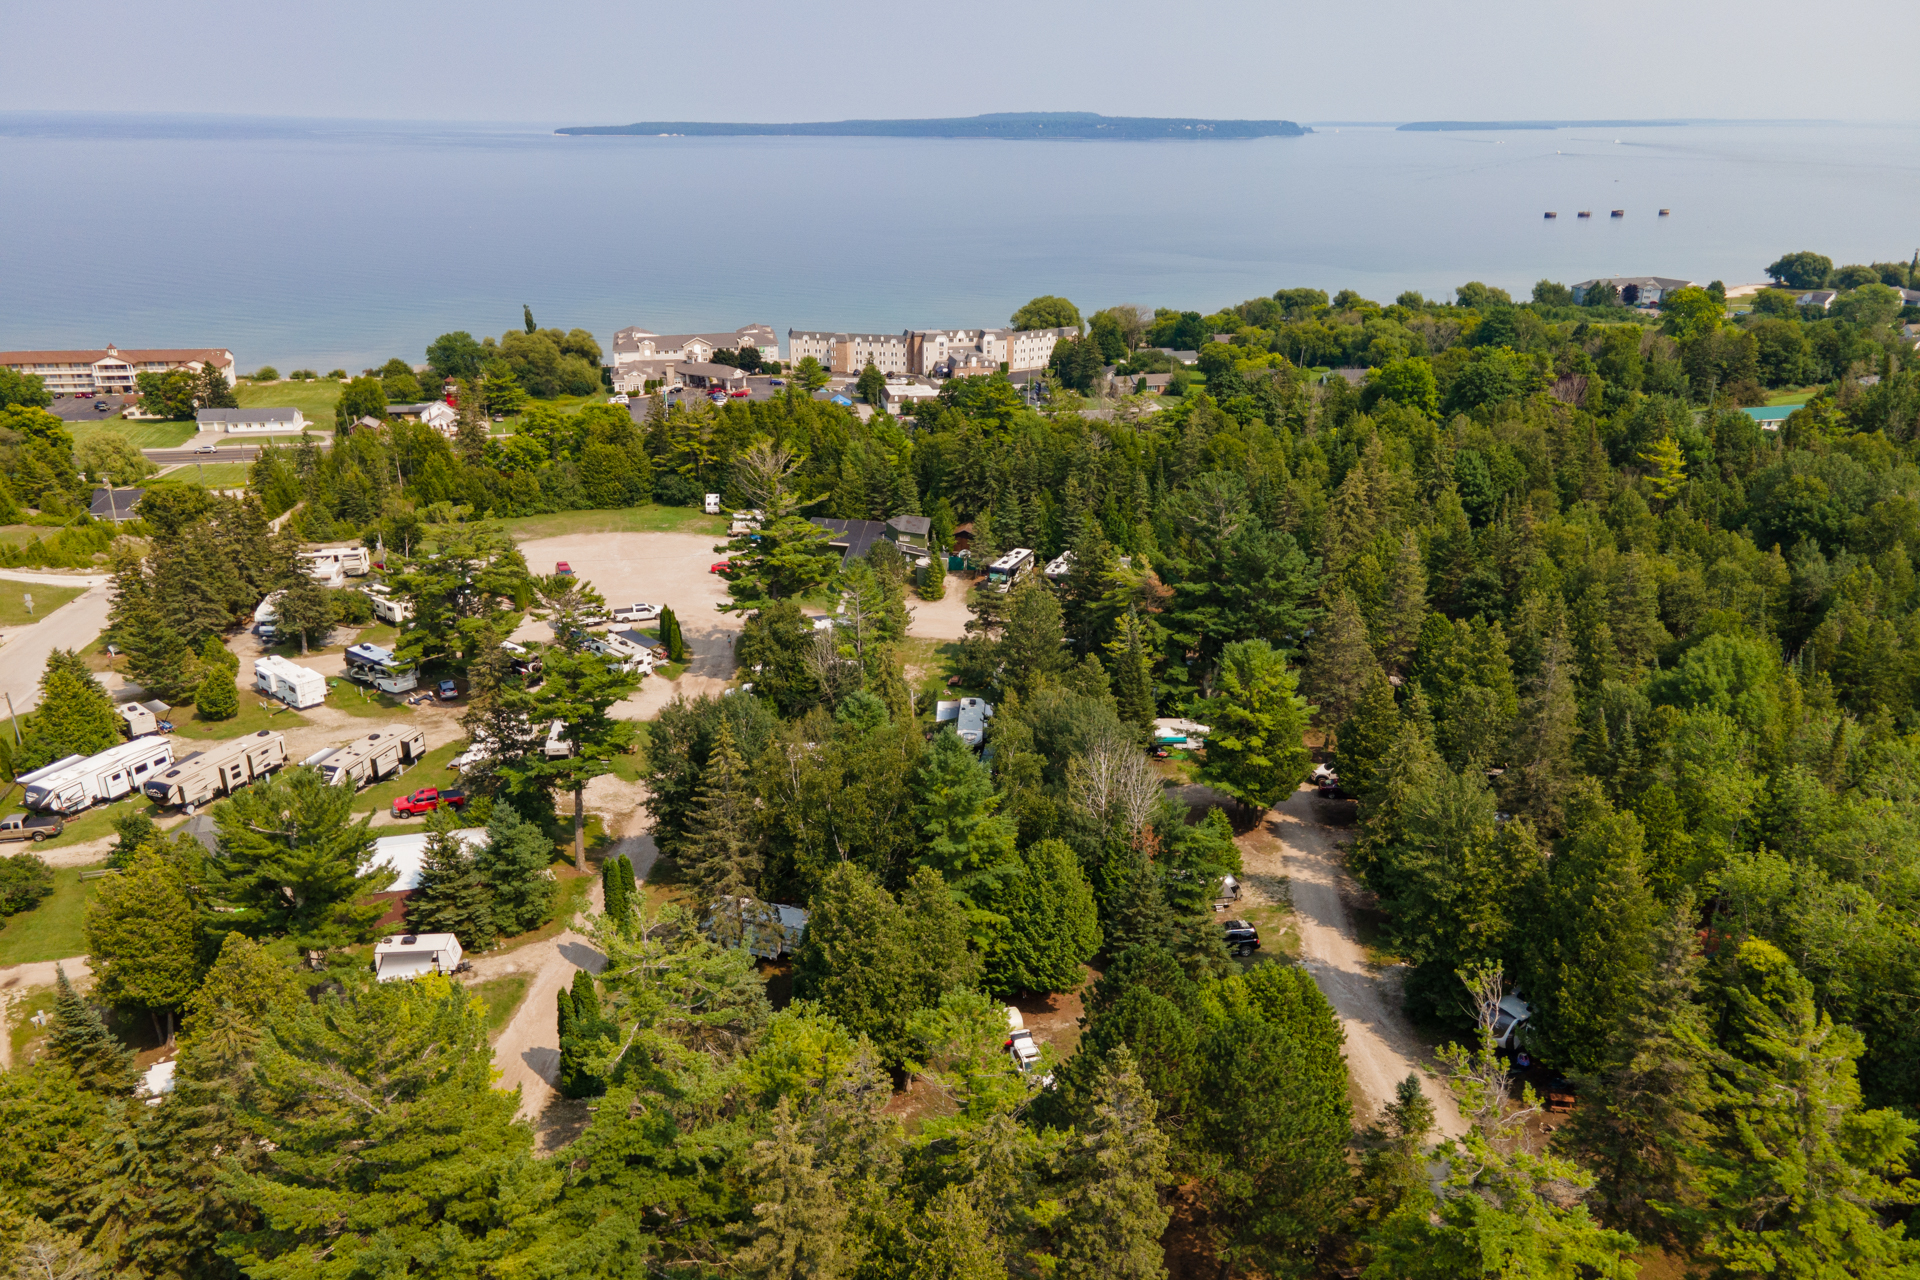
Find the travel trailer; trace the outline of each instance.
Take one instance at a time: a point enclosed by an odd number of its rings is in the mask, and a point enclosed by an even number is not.
[[[14,779],[24,787],[23,806],[37,811],[67,814],[78,812],[100,802],[114,800],[141,789],[154,772],[170,766],[174,760],[171,740],[161,737],[140,737],[91,756],[70,756]]]
[[[181,758],[172,768],[151,777],[143,789],[148,798],[158,805],[173,807],[204,804],[216,797],[226,795],[284,765],[287,759],[284,735],[267,729],[244,737],[223,742]]]
[[[394,775],[422,759],[427,752],[423,731],[390,724],[342,746],[324,750],[301,761],[303,765],[319,768],[327,783],[357,788]]]
[[[278,699],[297,710],[323,704],[326,694],[326,680],[323,674],[276,655],[266,655],[254,661],[255,687],[259,692]]]

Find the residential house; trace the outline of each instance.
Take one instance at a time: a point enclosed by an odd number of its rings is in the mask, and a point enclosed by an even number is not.
[[[108,520],[118,523],[137,518],[135,508],[147,490],[141,488],[95,488],[93,492],[88,514],[96,520]]]
[[[260,407],[232,409],[199,409],[196,414],[197,425],[200,432],[253,433],[295,432],[307,430],[310,424],[300,409],[292,407]]]
[[[1155,349],[1165,354],[1180,364],[1187,366],[1197,365],[1198,359],[1198,351],[1182,350],[1161,347]]]
[[[930,518],[922,516],[899,515],[885,521],[812,517],[810,523],[829,532],[827,545],[841,553],[843,565],[866,556],[875,544],[882,541],[894,542],[904,557],[917,564],[930,559]]]
[[[1795,302],[1800,306],[1826,311],[1838,295],[1838,291],[1821,289],[1802,292],[1796,295]]]
[[[197,374],[209,365],[222,371],[231,384],[236,378],[233,352],[222,349],[157,349],[121,350],[110,344],[101,350],[48,350],[0,352],[0,366],[20,374],[40,377],[47,390],[57,395],[92,394],[126,394],[135,391],[137,373],[161,373],[183,368]]]
[[[901,383],[889,382],[885,390],[885,406],[889,412],[895,414],[910,413],[919,402],[938,397],[938,391],[928,384],[907,382]]]
[[[1609,277],[1590,279],[1572,285],[1572,293],[1575,304],[1582,304],[1586,291],[1597,284],[1612,284],[1621,304],[1629,306],[1651,306],[1659,304],[1665,296],[1680,289],[1695,286],[1693,281],[1673,278],[1647,276],[1643,277]]]
[[[403,404],[390,404],[385,412],[389,418],[423,423],[450,437],[457,431],[458,412],[442,399],[423,402]]]

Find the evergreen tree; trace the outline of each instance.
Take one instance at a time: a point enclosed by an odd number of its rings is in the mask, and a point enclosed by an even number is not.
[[[1067,1189],[1060,1197],[1062,1214],[1051,1230],[1062,1280],[1160,1280],[1166,1273],[1161,1238],[1171,1217],[1160,1201],[1160,1188],[1172,1180],[1168,1171],[1169,1143],[1155,1122],[1157,1110],[1129,1052],[1123,1047],[1108,1052],[1094,1084],[1091,1116],[1078,1128],[1064,1163]]]
[[[195,695],[195,704],[201,719],[215,722],[233,719],[239,712],[238,692],[233,672],[223,665],[208,667]]]
[[[209,862],[215,895],[245,912],[238,920],[265,931],[288,936],[301,946],[325,946],[358,941],[369,934],[386,905],[362,901],[365,895],[382,891],[393,880],[393,871],[368,868],[374,838],[370,828],[371,815],[351,820],[357,798],[351,788],[329,785],[315,769],[295,766],[238,792],[213,811],[219,835],[219,857]]]
[[[755,800],[747,774],[746,762],[739,752],[730,726],[722,721],[712,742],[687,832],[676,855],[703,911],[714,910],[742,898],[758,900],[762,860],[753,824]],[[737,909],[722,910],[719,920],[732,923],[726,941],[736,941],[745,922]]]
[[[134,1054],[117,1040],[108,1029],[98,1010],[75,991],[62,967],[56,966],[56,999],[48,1037],[48,1051],[54,1059],[64,1065],[83,1088],[102,1094],[122,1094],[130,1092],[135,1082]]]
[[[1626,1016],[1649,968],[1657,909],[1640,873],[1641,830],[1630,813],[1594,817],[1575,832],[1565,849],[1549,861],[1527,938],[1530,956],[1528,994],[1536,1013],[1533,1033],[1546,1039],[1553,1060],[1588,1074],[1600,1068],[1609,1031]]]
[[[157,609],[142,605],[132,610],[121,629],[121,644],[127,656],[127,673],[146,692],[170,705],[179,705],[185,702],[195,691],[192,651],[179,633],[163,621]]]
[[[1424,1094],[1419,1076],[1410,1074],[1396,1085],[1395,1100],[1385,1107],[1382,1121],[1369,1127],[1363,1136],[1357,1217],[1374,1224],[1399,1211],[1404,1206],[1430,1203],[1432,1199],[1428,1186],[1426,1142],[1435,1125],[1436,1113],[1432,1101]]]
[[[1309,647],[1307,693],[1316,703],[1321,724],[1334,733],[1358,705],[1370,674],[1378,667],[1367,639],[1367,630],[1359,607],[1349,592],[1341,591],[1336,595]]]
[[[988,770],[955,733],[936,733],[915,780],[916,820],[925,844],[920,863],[939,872],[957,902],[967,911],[977,938],[984,940],[999,923],[999,917],[989,906],[999,881],[1018,872],[1014,851],[1016,832],[1012,819],[996,812],[1001,801]]]
[[[1019,853],[1020,869],[995,883],[988,893],[989,907],[1006,922],[992,933],[985,957],[985,980],[989,989],[1002,993],[1071,991],[1079,986],[1083,975],[1082,965],[1099,950],[1101,935],[1093,895],[1071,847],[1058,839],[1038,841]]]
[[[1387,673],[1376,667],[1367,674],[1349,718],[1339,726],[1335,768],[1343,788],[1355,796],[1366,796],[1377,790],[1382,780],[1378,775],[1381,764],[1401,730],[1402,720]]]
[[[1283,656],[1262,639],[1231,644],[1222,652],[1214,693],[1195,708],[1209,725],[1205,760],[1198,775],[1202,782],[1258,811],[1270,808],[1292,792],[1307,775],[1309,758],[1302,739],[1312,708],[1295,693],[1296,678]]]
[[[969,1185],[948,1185],[937,1192],[907,1231],[910,1244],[908,1280],[1009,1280],[1004,1248],[987,1215],[982,1212]]]
[[[323,585],[308,573],[297,573],[274,606],[274,621],[278,633],[298,635],[303,656],[308,653],[309,640],[316,635],[324,639],[335,621],[335,610],[331,595]]]
[[[1072,661],[1064,643],[1062,612],[1051,588],[1036,575],[1013,588],[1008,602],[1007,620],[997,651],[1001,665],[1000,684],[1027,697],[1047,683],[1060,678]]]
[[[1379,653],[1382,663],[1395,673],[1404,674],[1412,657],[1422,624],[1427,616],[1427,574],[1418,536],[1409,529],[1401,538],[1390,574],[1390,588],[1378,629]]]
[[[1174,918],[1161,887],[1156,867],[1136,853],[1119,885],[1105,929],[1109,950],[1118,953],[1137,947],[1162,949],[1171,947],[1174,933]]]
[[[814,1145],[804,1140],[802,1124],[794,1118],[791,1101],[783,1095],[774,1107],[771,1137],[755,1143],[745,1169],[753,1199],[751,1220],[745,1230],[746,1244],[733,1258],[733,1267],[754,1280],[833,1280],[852,1271],[858,1259],[856,1241],[848,1230],[849,1207],[845,1193],[836,1186],[829,1170],[817,1165]]]
[[[1108,671],[1111,675],[1117,710],[1123,722],[1136,728],[1144,735],[1150,732],[1157,714],[1152,657],[1144,626],[1137,613],[1131,609],[1118,620],[1119,634],[1106,645]]]
[[[91,756],[122,741],[113,700],[74,651],[54,649],[49,656],[41,676],[39,704],[27,718],[22,730],[27,741],[15,760],[16,772],[24,772],[70,755]]]
[[[409,930],[418,933],[451,933],[458,938],[466,952],[480,952],[493,945],[498,933],[492,910],[492,894],[477,865],[477,858],[460,837],[459,819],[451,809],[440,809],[429,815],[429,830],[418,885],[407,898],[406,915]]]
[[[631,862],[622,854],[606,860],[602,864],[602,886],[606,917],[620,927],[631,927],[636,917],[633,900],[635,877]]]
[[[196,989],[200,975],[200,919],[186,873],[173,854],[149,844],[136,852],[121,872],[104,880],[85,910],[85,934],[89,958],[97,974],[96,992],[110,1003],[137,1006],[150,1012],[164,1041],[172,1041],[176,1015]]]
[[[474,867],[490,892],[492,921],[501,932],[511,937],[537,928],[551,917],[557,885],[549,872],[555,853],[552,839],[537,823],[524,819],[512,806],[496,800],[489,817],[487,842],[474,854]]]
[[[230,409],[239,408],[237,397],[224,372],[209,362],[203,368],[200,374],[200,389],[197,399],[199,408]]]
[[[1901,1225],[1886,1225],[1874,1210],[1908,1199],[1891,1180],[1904,1174],[1920,1124],[1894,1110],[1863,1110],[1854,1066],[1864,1047],[1860,1033],[1815,1009],[1813,987],[1776,947],[1751,938],[1737,952],[1735,980],[1727,988],[1732,1057],[1720,1074],[1718,1129],[1701,1155],[1697,1186],[1706,1203],[1696,1219],[1707,1235],[1705,1253],[1728,1275],[1843,1276],[1892,1280],[1920,1269],[1920,1241],[1907,1240]]]
[[[479,1003],[462,987],[431,975],[418,981],[372,984],[312,1002],[300,1001],[269,1020],[259,1053],[259,1095],[241,1100],[242,1115],[274,1156],[253,1170],[230,1166],[221,1183],[261,1215],[258,1227],[229,1237],[222,1248],[250,1276],[274,1280],[323,1273],[514,1274],[537,1269],[557,1243],[548,1225],[559,1183],[533,1158],[531,1128],[515,1122],[518,1094],[493,1088],[493,1060]]]
[[[1528,814],[1543,831],[1556,834],[1564,828],[1565,808],[1576,768],[1572,750],[1578,727],[1572,651],[1563,622],[1552,634],[1543,653],[1540,668],[1522,708],[1510,755],[1511,764],[1501,780],[1512,808]]]
[[[1688,1216],[1673,1210],[1696,1207],[1696,1173],[1691,1164],[1694,1152],[1711,1132],[1708,1117],[1714,1105],[1711,1072],[1718,1055],[1701,997],[1701,962],[1692,898],[1687,894],[1663,920],[1653,935],[1653,956],[1630,1005],[1609,1036],[1600,1070],[1582,1082],[1582,1103],[1561,1135],[1567,1149],[1597,1176],[1597,1204],[1606,1220],[1629,1230],[1639,1239],[1669,1239]]]

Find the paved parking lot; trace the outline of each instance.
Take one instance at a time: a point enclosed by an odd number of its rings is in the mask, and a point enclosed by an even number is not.
[[[57,398],[47,407],[48,411],[67,421],[90,421],[109,418],[121,410],[127,398],[119,395],[103,395],[85,399],[69,396]],[[100,409],[101,404],[108,407],[104,410]]]

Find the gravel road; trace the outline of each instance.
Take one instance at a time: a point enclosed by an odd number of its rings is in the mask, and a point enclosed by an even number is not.
[[[1377,971],[1368,964],[1348,903],[1359,892],[1347,873],[1335,830],[1319,822],[1313,810],[1315,793],[1304,787],[1263,817],[1258,827],[1240,840],[1248,884],[1255,895],[1277,901],[1290,897],[1295,911],[1293,922],[1302,942],[1301,959],[1344,1024],[1349,1075],[1365,1122],[1375,1119],[1393,1097],[1397,1083],[1411,1073],[1419,1076],[1426,1096],[1434,1103],[1439,1134],[1461,1136],[1467,1128],[1449,1091],[1428,1073],[1429,1054],[1402,1011],[1396,974]]]

